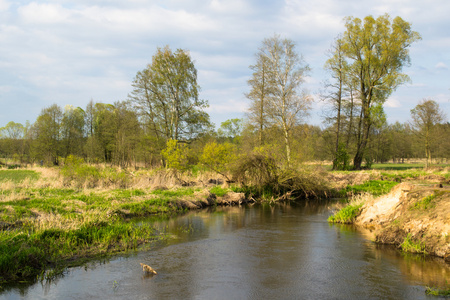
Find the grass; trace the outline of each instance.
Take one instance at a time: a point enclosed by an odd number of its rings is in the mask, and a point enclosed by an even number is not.
[[[398,184],[398,182],[391,181],[375,180],[370,180],[362,184],[347,186],[346,188],[340,191],[340,195],[343,196],[356,194],[369,193],[375,196],[379,196],[388,193],[394,186]]]
[[[426,294],[428,295],[444,297],[450,297],[450,286],[445,287],[447,288],[439,289],[441,288],[427,287],[426,290]]]
[[[214,186],[214,187],[210,189],[210,193],[212,193],[219,197],[221,197],[228,193],[228,192],[232,190],[227,188],[223,188],[220,186]]]
[[[0,170],[0,182],[11,181],[15,183],[21,182],[27,179],[32,180],[30,181],[36,180],[39,178],[39,174],[36,172],[32,170]]]
[[[344,223],[348,224],[352,223],[359,213],[359,209],[363,206],[362,202],[361,204],[352,205],[348,205],[340,210],[335,214],[331,216],[328,218],[328,222],[333,223]]]
[[[155,215],[165,215],[186,211],[175,204],[179,199],[199,197],[195,194],[199,189],[190,187],[172,189],[162,188],[154,190],[150,187],[135,187],[127,189],[95,188],[80,188],[79,184],[66,186],[64,181],[53,170],[46,175],[47,169],[40,172],[24,170],[0,171],[0,282],[32,280],[41,275],[52,276],[62,272],[66,267],[77,264],[86,259],[134,249],[143,244],[161,237],[148,223],[126,221],[131,217],[145,217]],[[111,187],[117,187],[114,183]]]
[[[411,206],[410,209],[415,210],[424,210],[435,207],[434,206],[434,204],[432,201],[438,196],[434,194],[427,196],[422,199],[419,201],[418,201]]]
[[[405,238],[403,242],[400,246],[402,250],[402,251],[410,253],[427,254],[426,250],[425,252],[425,247],[422,243],[414,242],[412,238],[411,234],[408,234],[406,238]]]
[[[7,281],[31,279],[37,276],[50,266],[55,269],[62,269],[75,263],[75,258],[79,260],[85,258],[123,251],[136,248],[143,243],[158,238],[153,228],[146,224],[138,226],[134,224],[121,222],[117,220],[113,222],[97,221],[82,224],[79,228],[73,229],[52,228],[40,229],[27,224],[24,228],[8,231],[0,231],[0,281]]]

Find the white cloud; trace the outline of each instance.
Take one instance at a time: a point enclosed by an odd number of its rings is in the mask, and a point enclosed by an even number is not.
[[[58,4],[39,4],[33,1],[32,3],[18,8],[18,12],[20,17],[23,21],[27,23],[42,24],[48,24],[61,23],[67,21],[70,15],[70,11],[64,8]]]
[[[9,9],[10,5],[10,3],[8,1],[4,0],[0,0],[0,12],[7,11]]]
[[[400,102],[400,101],[393,97],[389,97],[385,103],[384,104],[385,107],[394,108],[398,108],[402,106]]]
[[[222,13],[226,13],[241,14],[246,13],[249,9],[249,7],[245,1],[239,0],[212,0],[209,6],[210,6],[211,10],[215,12]]]
[[[243,113],[247,111],[248,109],[248,102],[243,99],[242,100],[230,99],[232,100],[225,101],[221,103],[210,103],[210,107],[205,110],[208,112],[218,113],[222,114],[235,113]]]
[[[440,62],[436,64],[435,68],[441,70],[448,70],[448,66],[444,63],[442,62]]]

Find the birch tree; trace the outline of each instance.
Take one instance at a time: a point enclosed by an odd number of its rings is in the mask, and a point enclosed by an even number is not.
[[[261,71],[255,73],[253,76],[254,81],[249,81],[252,88],[259,86],[260,91],[260,95],[259,99],[264,99],[266,108],[264,113],[267,117],[268,122],[280,128],[283,134],[287,166],[291,164],[291,132],[303,119],[307,115],[312,99],[301,87],[307,73],[310,69],[301,55],[296,52],[294,41],[285,38],[283,39],[278,35],[274,35],[273,37],[265,39],[257,55],[258,59],[254,68]],[[252,105],[258,105],[257,100],[250,98],[253,102]],[[267,88],[261,89],[263,80]],[[252,84],[252,82],[258,83],[258,85]]]

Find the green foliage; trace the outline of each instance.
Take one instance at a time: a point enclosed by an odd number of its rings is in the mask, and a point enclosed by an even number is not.
[[[415,253],[427,254],[427,252],[425,250],[425,246],[421,243],[420,242],[418,243],[413,241],[412,238],[411,234],[408,234],[406,238],[405,238],[403,242],[400,246],[402,250],[402,251],[406,252]]]
[[[363,204],[361,203],[362,204],[352,205],[348,205],[340,210],[335,214],[331,216],[328,218],[328,222],[335,223],[352,223],[359,213],[359,211]]]
[[[218,135],[221,137],[236,139],[241,135],[243,128],[243,119],[240,119],[236,118],[234,119],[230,119],[223,122],[222,122],[220,127],[217,131]]]
[[[344,143],[339,143],[338,148],[335,159],[333,161],[333,170],[349,170],[350,168],[350,156],[348,153]]]
[[[371,127],[379,125],[383,120],[382,105],[393,91],[400,85],[408,81],[409,77],[402,72],[402,67],[410,63],[409,48],[412,43],[420,39],[420,35],[411,29],[411,24],[398,17],[392,19],[386,14],[375,18],[368,16],[362,19],[351,17],[345,19],[346,30],[340,39],[347,68],[346,75],[347,83],[356,87],[361,103],[361,121],[359,128],[357,145],[354,160],[354,168],[360,169],[371,133]]]
[[[228,178],[226,173],[230,170],[231,166],[233,166],[237,159],[236,151],[236,147],[232,144],[227,142],[228,143],[219,144],[215,142],[210,142],[204,146],[202,154],[200,158],[200,162],[212,170]]]
[[[197,82],[197,71],[188,51],[181,49],[173,51],[167,46],[163,48],[158,48],[155,54],[152,58],[152,62],[143,70],[138,72],[132,84],[134,89],[130,97],[138,110],[147,117],[149,129],[152,133],[166,140],[181,140],[186,141],[197,137],[209,129],[211,125],[209,119],[209,115],[203,110],[208,107],[208,102],[199,98],[199,93],[200,87]]]
[[[431,202],[438,196],[434,194],[427,196],[422,199],[419,201],[418,201],[411,206],[410,209],[415,210],[425,210],[431,208],[432,208],[436,205],[435,204]]]
[[[171,139],[167,141],[167,145],[165,149],[161,153],[166,161],[166,166],[171,169],[180,170],[182,171],[187,169],[188,165],[187,153],[188,151],[186,144],[180,143],[176,140]]]
[[[73,155],[69,155],[65,160],[64,165],[61,170],[61,174],[64,176],[66,180],[73,180],[78,182],[82,184],[89,181],[91,186],[95,186],[95,183],[102,177],[100,172],[98,168],[94,166],[90,166],[84,163],[84,160],[81,158]]]
[[[349,194],[356,194],[369,193],[375,196],[378,196],[389,193],[389,192],[394,186],[398,184],[398,182],[391,181],[371,180],[359,185],[348,186],[344,189],[340,191],[340,196],[345,196]]]

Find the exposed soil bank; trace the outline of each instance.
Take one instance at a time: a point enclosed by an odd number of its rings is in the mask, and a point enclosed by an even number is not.
[[[367,202],[361,207],[359,216],[356,219],[355,224],[366,227],[375,231],[375,241],[380,243],[389,244],[393,244],[406,251],[425,253],[445,258],[445,260],[450,261],[450,188],[441,184],[431,185],[417,185],[405,182],[400,184],[393,188],[389,194],[376,198]]]

